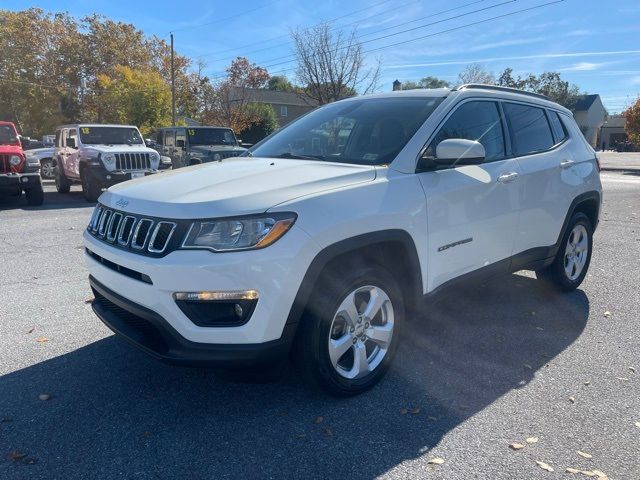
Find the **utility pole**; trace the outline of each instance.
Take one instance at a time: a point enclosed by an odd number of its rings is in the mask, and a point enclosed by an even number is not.
[[[171,31],[170,36],[171,54],[170,58],[171,68],[171,108],[172,122],[172,126],[176,126],[175,105],[175,81],[174,58],[174,37]]]

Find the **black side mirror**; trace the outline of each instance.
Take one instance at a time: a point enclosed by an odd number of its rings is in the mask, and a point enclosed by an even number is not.
[[[177,139],[175,143],[176,147],[183,148],[185,147],[185,141],[181,139]]]

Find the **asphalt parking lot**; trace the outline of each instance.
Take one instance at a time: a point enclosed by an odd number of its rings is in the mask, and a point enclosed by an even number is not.
[[[26,207],[24,200],[0,199],[0,479],[9,479],[338,478],[530,479],[589,478],[585,475],[565,473],[566,468],[603,472],[611,479],[640,479],[640,172],[607,172],[602,175],[605,199],[589,274],[580,290],[567,295],[547,290],[528,273],[496,278],[485,284],[465,285],[424,308],[424,314],[409,325],[393,369],[375,389],[359,397],[339,401],[310,391],[290,368],[278,382],[238,381],[212,371],[163,366],[116,338],[92,313],[81,236],[92,209],[75,186],[71,195],[60,196],[48,184],[43,208]],[[545,462],[555,471],[543,470],[535,461]],[[508,447],[514,442],[526,445],[517,451]],[[429,463],[439,457],[444,463]]]

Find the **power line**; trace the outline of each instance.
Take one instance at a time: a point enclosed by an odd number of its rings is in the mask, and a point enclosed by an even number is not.
[[[443,30],[430,34],[391,44],[386,45],[365,51],[365,54],[374,52],[424,39],[455,31],[480,24],[489,22],[498,19],[541,8],[556,4],[562,3],[566,0],[556,0],[553,1],[503,14],[474,22]],[[289,69],[284,69],[279,71],[271,72],[271,75],[286,73]],[[223,77],[215,77],[211,79],[221,78],[225,78]]]
[[[397,32],[366,40],[359,43],[362,45],[399,35],[445,22],[495,8],[518,1],[519,0],[508,0],[485,7],[449,17],[439,20],[421,25]],[[262,67],[266,69],[295,62],[296,56],[295,54],[274,58],[267,61],[283,60],[288,59],[288,60],[276,63],[268,64]],[[221,76],[212,77],[212,79],[224,78],[227,75],[219,75]],[[441,12],[431,15],[432,16],[439,15]]]

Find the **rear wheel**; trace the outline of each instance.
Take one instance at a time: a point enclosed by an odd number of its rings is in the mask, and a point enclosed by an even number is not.
[[[82,190],[86,200],[89,202],[96,202],[102,191],[101,187],[97,184],[90,174],[84,170],[80,172],[81,180]]]
[[[580,285],[586,276],[590,263],[592,248],[592,226],[588,217],[582,213],[575,213],[571,219],[566,232],[561,241],[560,248],[553,263],[548,267],[542,270],[536,271],[536,276],[540,279],[563,291],[572,291]]]
[[[41,174],[42,178],[47,179],[55,179],[55,167],[53,159],[45,159],[41,161]]]
[[[43,188],[40,182],[36,184],[25,190],[25,195],[28,205],[33,206],[39,206],[43,204],[44,199],[44,195]]]
[[[398,345],[398,334],[405,312],[402,294],[396,281],[390,273],[383,268],[375,266],[346,269],[323,275],[303,319],[296,346],[297,362],[308,380],[333,395],[340,396],[356,395],[373,387],[384,375],[389,367]]]
[[[55,183],[56,189],[58,193],[62,193],[64,194],[69,193],[71,184],[64,174],[59,165],[55,170]]]

